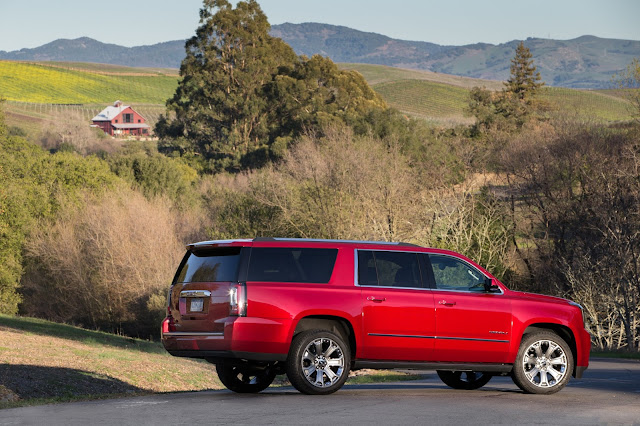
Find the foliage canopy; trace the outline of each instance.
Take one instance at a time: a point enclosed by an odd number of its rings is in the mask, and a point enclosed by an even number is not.
[[[235,9],[227,0],[205,0],[200,15],[200,25],[194,37],[186,42],[186,57],[182,63],[180,71],[182,78],[174,95],[167,103],[167,115],[160,118],[155,131],[162,139],[172,139],[183,149],[194,150],[213,162],[213,170],[259,167],[271,159],[280,158],[293,138],[310,128],[317,129],[322,125],[335,121],[347,122],[370,108],[385,109],[386,105],[359,73],[339,70],[331,60],[319,57],[299,58],[290,46],[281,40],[269,35],[270,24],[255,0],[239,1]]]

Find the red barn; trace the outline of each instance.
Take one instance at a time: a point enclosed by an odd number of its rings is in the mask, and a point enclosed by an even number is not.
[[[145,118],[130,107],[125,105],[120,101],[116,101],[113,106],[108,106],[101,112],[92,119],[94,126],[100,127],[104,132],[112,136],[123,136],[127,135],[140,136],[149,136],[150,126],[145,123]]]

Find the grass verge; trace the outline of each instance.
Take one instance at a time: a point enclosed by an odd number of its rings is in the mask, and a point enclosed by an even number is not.
[[[640,360],[640,352],[616,351],[592,351],[590,355],[591,357],[608,358],[629,359]]]

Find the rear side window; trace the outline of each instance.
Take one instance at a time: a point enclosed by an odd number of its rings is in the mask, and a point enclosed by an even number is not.
[[[370,251],[358,250],[358,283],[361,285],[391,287],[420,288],[422,285],[419,257],[416,253],[385,251]]]
[[[323,283],[328,283],[332,274],[338,250],[334,249],[294,248],[252,248],[247,277],[247,281],[280,282]]]
[[[241,247],[238,247],[201,250],[189,253],[178,272],[176,282],[179,283],[204,282],[230,282],[237,281]]]

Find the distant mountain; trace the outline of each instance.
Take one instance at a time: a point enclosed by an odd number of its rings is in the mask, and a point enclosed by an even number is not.
[[[184,40],[171,41],[148,46],[126,47],[113,44],[106,44],[87,37],[75,39],[59,39],[39,47],[31,49],[23,49],[11,52],[0,51],[0,59],[30,61],[91,62],[138,67],[177,68],[184,57]]]
[[[463,46],[445,46],[426,42],[396,40],[380,34],[364,32],[345,27],[314,23],[292,24],[272,25],[271,34],[282,39],[291,45],[298,54],[310,56],[317,53],[328,57],[337,62],[377,64],[486,79],[503,80],[509,76],[510,61],[514,54],[517,40],[497,45],[482,43]],[[570,40],[558,40],[531,38],[525,40],[525,45],[529,47],[543,79],[548,85],[578,88],[606,88],[610,86],[611,75],[625,68],[634,57],[640,57],[640,41],[605,39],[592,36],[585,36]],[[0,51],[0,59],[32,61],[50,61],[95,62],[140,67],[155,67],[178,68],[184,55],[184,40],[171,41],[153,45],[128,48],[83,37],[75,40],[60,39],[37,48],[8,52]]]

